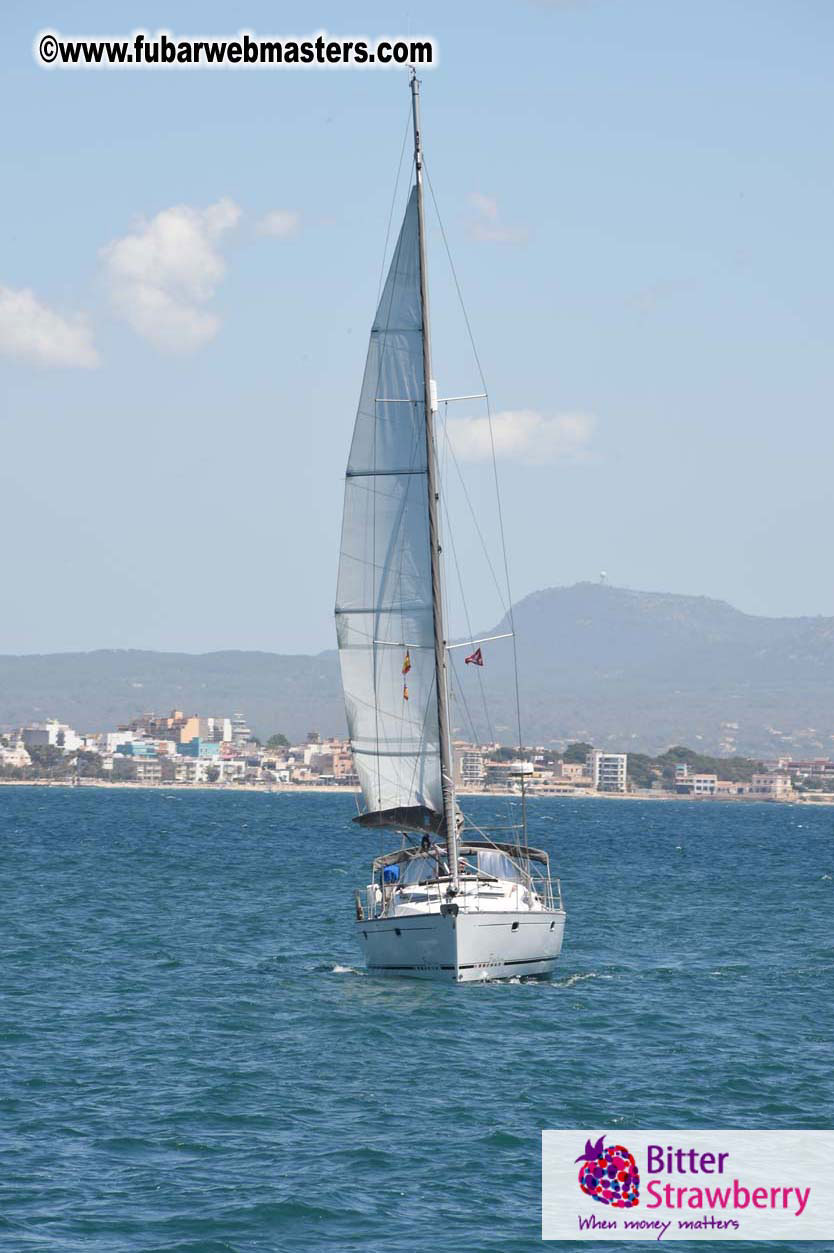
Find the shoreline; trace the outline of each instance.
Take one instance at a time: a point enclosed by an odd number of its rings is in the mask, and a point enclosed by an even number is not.
[[[359,788],[334,785],[307,785],[272,783],[243,783],[223,784],[174,782],[153,784],[128,780],[76,779],[59,780],[46,778],[20,780],[0,779],[0,787],[37,787],[75,789],[166,791],[237,793],[291,794],[295,795],[320,794],[359,796]],[[590,791],[584,788],[572,791],[535,789],[527,792],[526,801],[559,797],[566,799],[600,799],[614,801],[680,802],[694,804],[757,803],[800,806],[814,805],[820,807],[834,805],[834,793],[824,793],[816,800],[813,794],[788,798],[761,796],[692,796],[647,791],[619,793]],[[457,791],[460,797],[477,797],[493,799],[521,799],[520,793],[470,789]]]

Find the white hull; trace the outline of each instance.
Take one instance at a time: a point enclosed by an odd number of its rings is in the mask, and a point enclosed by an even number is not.
[[[549,976],[561,951],[566,914],[561,910],[491,912],[461,912],[456,915],[435,913],[367,919],[356,923],[369,974],[465,982],[474,982],[524,976]]]

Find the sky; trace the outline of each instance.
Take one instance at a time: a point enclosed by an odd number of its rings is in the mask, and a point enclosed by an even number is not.
[[[600,576],[619,586],[719,597],[757,615],[834,614],[834,581],[827,576],[834,465],[832,358],[832,152],[834,8],[827,0],[534,0],[422,5],[343,4],[83,3],[6,2],[0,15],[0,98],[4,228],[0,237],[0,494],[3,542],[0,653],[109,649],[317,651],[334,646],[333,610],[344,472],[410,101],[405,70],[60,71],[35,64],[32,39],[44,27],[69,35],[128,35],[138,27],[186,36],[235,34],[432,35],[439,64],[421,73],[426,158],[491,398],[513,595]],[[441,397],[482,390],[435,218],[428,235],[435,367]],[[477,521],[497,561],[494,499],[482,405],[450,405],[454,441]],[[502,611],[462,512],[456,545],[474,628],[492,627]],[[450,475],[448,495],[453,521],[465,498]],[[395,220],[407,189],[408,155],[397,191]]]

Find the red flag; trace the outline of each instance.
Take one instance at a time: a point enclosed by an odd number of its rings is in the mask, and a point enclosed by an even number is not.
[[[404,683],[403,688],[403,699],[407,702],[409,699],[408,687]]]
[[[404,659],[402,667],[402,674],[407,675],[412,667],[410,657],[410,653],[407,649]]]
[[[479,646],[474,653],[466,657],[465,658],[465,664],[472,664],[483,667],[484,663],[481,650]]]

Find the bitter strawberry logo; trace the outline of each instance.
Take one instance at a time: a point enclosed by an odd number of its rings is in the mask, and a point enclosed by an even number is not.
[[[575,1160],[581,1163],[578,1179],[581,1190],[596,1201],[617,1208],[630,1208],[636,1206],[639,1200],[639,1171],[633,1155],[623,1145],[603,1146],[604,1135],[594,1144],[587,1139],[584,1153]]]

